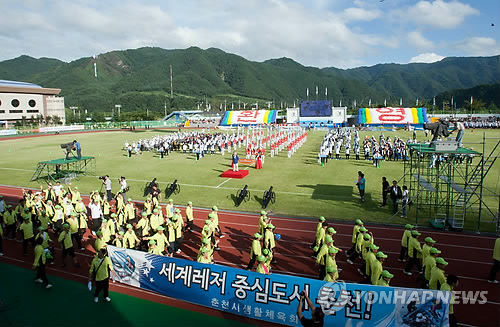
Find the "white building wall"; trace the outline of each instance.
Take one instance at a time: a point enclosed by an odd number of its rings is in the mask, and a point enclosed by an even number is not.
[[[23,115],[28,118],[34,116],[43,115],[44,110],[43,99],[43,95],[35,94],[9,93],[0,93],[0,120],[21,120]]]
[[[65,114],[64,97],[48,96],[45,97],[46,103],[46,109],[47,107],[46,115],[49,116],[53,116],[55,115],[61,118],[61,120],[65,125]]]

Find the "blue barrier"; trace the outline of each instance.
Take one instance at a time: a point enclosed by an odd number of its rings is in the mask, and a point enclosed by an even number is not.
[[[417,326],[416,321],[427,320],[426,326],[448,326],[448,304],[450,292],[441,292],[417,289],[409,289],[346,283],[342,282],[332,283],[311,279],[279,274],[264,275],[251,271],[213,264],[204,264],[192,261],[155,255],[138,251],[108,246],[108,250],[115,272],[115,280],[130,285],[196,304],[247,317],[292,326],[301,326],[296,313],[300,297],[300,292],[304,290],[315,304],[325,312],[325,326]],[[310,317],[310,310],[306,303],[304,316]]]

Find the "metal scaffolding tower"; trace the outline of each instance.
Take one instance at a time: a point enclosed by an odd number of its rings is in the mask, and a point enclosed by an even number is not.
[[[467,220],[478,219],[477,229],[479,232],[481,220],[485,214],[492,217],[491,222],[498,222],[497,210],[490,208],[483,198],[487,192],[496,193],[483,187],[484,180],[499,155],[499,140],[489,155],[485,157],[484,150],[485,137],[483,135],[483,153],[478,152],[471,149],[461,147],[451,151],[436,151],[431,144],[408,144],[410,155],[409,161],[405,161],[403,183],[408,186],[411,202],[415,210],[415,218],[417,224],[430,221],[433,226],[440,228],[447,228],[462,230]]]

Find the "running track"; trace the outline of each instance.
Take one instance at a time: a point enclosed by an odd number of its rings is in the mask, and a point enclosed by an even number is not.
[[[492,250],[495,238],[488,236],[428,230],[423,230],[422,237],[430,236],[437,241],[436,247],[443,251],[442,255],[449,263],[446,272],[458,275],[460,279],[459,291],[488,291],[486,304],[455,304],[455,312],[460,326],[500,326],[500,285],[488,284],[486,280],[492,264]],[[317,221],[314,219],[271,216],[277,232],[283,236],[277,243],[276,254],[277,264],[273,266],[273,273],[281,273],[313,278],[317,278],[318,272],[311,254],[310,245],[314,238]],[[214,260],[218,264],[244,268],[249,258],[249,250],[252,236],[257,230],[259,215],[255,214],[223,211],[219,211],[219,223],[225,236],[219,244],[221,250],[214,253]],[[403,229],[398,227],[366,224],[365,226],[373,233],[376,243],[389,257],[384,264],[384,268],[392,272],[395,276],[391,282],[391,286],[418,287],[415,273],[410,277],[402,273],[405,264],[397,261]],[[88,275],[88,267],[94,254],[92,236],[85,234],[83,243],[87,250],[83,252],[77,251],[78,260],[83,267],[79,268],[72,267],[63,269],[60,264],[60,254],[56,252],[56,265],[48,267],[48,273],[84,283]],[[187,303],[124,285],[116,283],[111,286],[112,290],[162,303],[182,307],[191,310],[228,318],[240,320],[244,318]],[[30,268],[33,260],[32,254],[23,258],[20,241],[4,240],[4,257],[0,257],[0,261]],[[345,251],[351,246],[352,224],[332,221],[331,225],[336,229],[335,244]],[[364,280],[356,270],[360,265],[359,258],[355,265],[349,265],[344,255],[339,253],[336,260],[342,270],[341,279],[351,282],[360,283]],[[182,251],[177,257],[193,260],[196,256],[200,239],[200,232],[186,233]],[[0,186],[0,191],[7,203],[16,204],[21,196],[21,187]],[[210,210],[201,208],[194,208],[195,224],[200,230]],[[260,321],[248,320],[248,322],[261,325],[269,325]],[[143,203],[137,202],[137,207],[141,208]]]

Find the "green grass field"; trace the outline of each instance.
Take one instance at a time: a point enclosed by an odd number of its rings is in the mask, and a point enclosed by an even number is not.
[[[108,174],[112,177],[113,190],[118,190],[117,177],[126,175],[131,191],[127,194],[136,200],[143,200],[142,190],[146,182],[156,177],[162,190],[176,178],[181,185],[181,193],[173,197],[176,204],[184,204],[190,199],[197,207],[210,207],[215,204],[224,209],[235,209],[234,198],[237,190],[248,184],[251,194],[251,200],[241,205],[237,210],[253,212],[259,212],[263,192],[273,185],[278,200],[267,208],[279,214],[309,217],[316,217],[322,215],[326,217],[347,220],[358,218],[384,223],[392,216],[390,208],[381,208],[381,176],[387,176],[388,180],[399,180],[403,175],[403,162],[382,162],[379,169],[375,168],[370,161],[340,160],[330,160],[324,168],[317,161],[317,153],[325,131],[309,132],[307,141],[292,158],[288,159],[285,150],[273,159],[267,155],[263,170],[256,170],[251,166],[249,176],[242,180],[221,178],[219,174],[230,168],[230,155],[209,155],[197,162],[194,155],[175,153],[161,160],[156,154],[146,152],[142,155],[128,158],[122,148],[125,141],[130,142],[172,132],[165,130],[144,131],[127,131],[73,135],[64,135],[12,140],[1,140],[0,145],[0,183],[29,187],[39,187],[41,182],[29,182],[37,162],[64,157],[63,151],[59,145],[77,138],[82,145],[82,155],[95,156],[97,161],[96,176],[83,176],[73,181],[73,185],[78,185],[84,194],[101,187],[101,183],[97,176]],[[497,161],[487,177],[484,185],[500,194],[499,176],[500,165]],[[361,204],[355,183],[358,170],[364,171],[366,179],[366,202]],[[482,131],[466,132],[464,142],[482,142]],[[395,132],[384,132],[385,136],[408,138],[409,132],[399,131]],[[500,138],[500,130],[485,130],[487,137]],[[480,228],[485,231],[493,231],[493,224],[485,223]],[[490,152],[496,141],[488,140],[485,153]],[[493,208],[498,208],[498,198],[487,199]],[[374,135],[378,138],[379,132],[360,132],[361,137]],[[398,217],[393,218],[390,222],[400,224],[408,221]],[[472,219],[467,224],[468,228],[476,230],[476,222]],[[414,222],[415,213],[413,208],[407,220]],[[481,144],[473,144],[474,149],[481,151]],[[243,147],[238,151],[241,158],[245,156]],[[424,132],[418,132],[418,139],[423,140]]]

